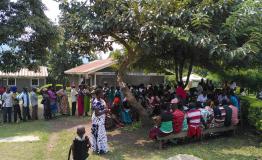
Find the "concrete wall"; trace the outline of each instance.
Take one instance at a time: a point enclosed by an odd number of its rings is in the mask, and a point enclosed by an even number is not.
[[[31,78],[16,78],[16,86],[19,92],[22,91],[23,88],[25,87],[31,90],[32,89],[31,82]],[[1,87],[3,85],[4,87],[8,87],[7,84],[7,78],[0,78],[0,83]],[[45,78],[41,78],[40,80],[39,78],[39,86],[36,86],[37,88],[42,86],[45,85]]]
[[[103,86],[105,81],[106,82],[108,83],[108,86],[116,86],[117,82],[115,81],[117,80],[115,75],[97,75],[96,78],[97,86]]]
[[[68,75],[69,80],[70,84],[70,87],[73,82],[74,82],[76,86],[78,85],[79,81],[79,75]]]
[[[124,77],[124,81],[129,84],[131,85],[135,85],[146,84],[144,85],[152,84],[154,85],[164,83],[164,76],[151,76],[135,75],[127,75]]]
[[[124,82],[129,84],[132,85],[137,85],[142,84],[142,83],[146,85],[151,84],[155,85],[156,84],[164,83],[164,76],[153,76],[133,75],[126,75],[124,78]],[[109,86],[116,86],[117,84],[116,80],[116,76],[112,75],[97,75],[96,78],[98,87],[99,86],[103,86],[103,85],[105,81],[107,82]]]
[[[142,83],[146,85],[151,84],[155,85],[156,84],[164,83],[164,76],[158,76],[140,75],[127,75],[124,77],[124,81],[129,84],[132,85],[137,85],[142,84]],[[107,82],[109,86],[117,86],[117,79],[115,75],[96,75],[96,84],[98,86],[103,86],[105,81],[106,82]],[[76,87],[79,83],[79,75],[70,75],[67,77],[69,77],[70,85],[74,80]],[[95,81],[94,74],[90,75],[89,75],[88,79],[86,79],[86,84],[90,86],[92,86],[95,84],[94,81]],[[101,72],[103,72],[102,71],[98,71]],[[102,70],[104,71],[106,70]]]

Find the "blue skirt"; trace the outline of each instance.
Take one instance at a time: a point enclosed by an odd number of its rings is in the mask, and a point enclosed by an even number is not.
[[[130,110],[126,110],[124,109],[121,113],[121,115],[123,123],[127,124],[131,124],[132,122],[132,120],[130,114]]]

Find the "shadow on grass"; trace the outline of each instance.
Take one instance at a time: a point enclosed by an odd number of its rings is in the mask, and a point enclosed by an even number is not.
[[[221,160],[228,159],[251,160],[255,160],[262,159],[262,148],[258,147],[258,138],[250,134],[241,135],[233,136],[222,136],[205,139],[202,142],[184,143],[176,145],[173,144],[168,146],[165,150],[157,150],[157,144],[147,138],[147,132],[143,128],[130,132],[122,129],[114,131],[108,133],[108,137],[110,146],[110,153],[101,157],[108,159],[120,160],[125,159],[166,159],[170,157],[174,156],[178,154],[189,154],[204,159]]]

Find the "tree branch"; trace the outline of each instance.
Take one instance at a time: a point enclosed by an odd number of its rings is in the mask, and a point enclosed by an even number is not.
[[[131,46],[123,39],[119,37],[115,34],[114,33],[110,33],[109,35],[119,42],[128,50],[128,54],[132,54],[133,56],[134,52]]]
[[[188,70],[187,77],[185,85],[186,87],[188,85],[190,76],[192,72],[193,66],[194,58],[191,54],[191,57],[190,62]]]

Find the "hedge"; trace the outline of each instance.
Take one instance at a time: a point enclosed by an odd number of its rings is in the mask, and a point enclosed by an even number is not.
[[[246,96],[244,97],[240,97],[242,105],[241,106],[242,110],[243,118],[248,120],[248,123],[252,126],[254,126],[257,130],[262,131],[262,100],[260,100],[253,96]]]

